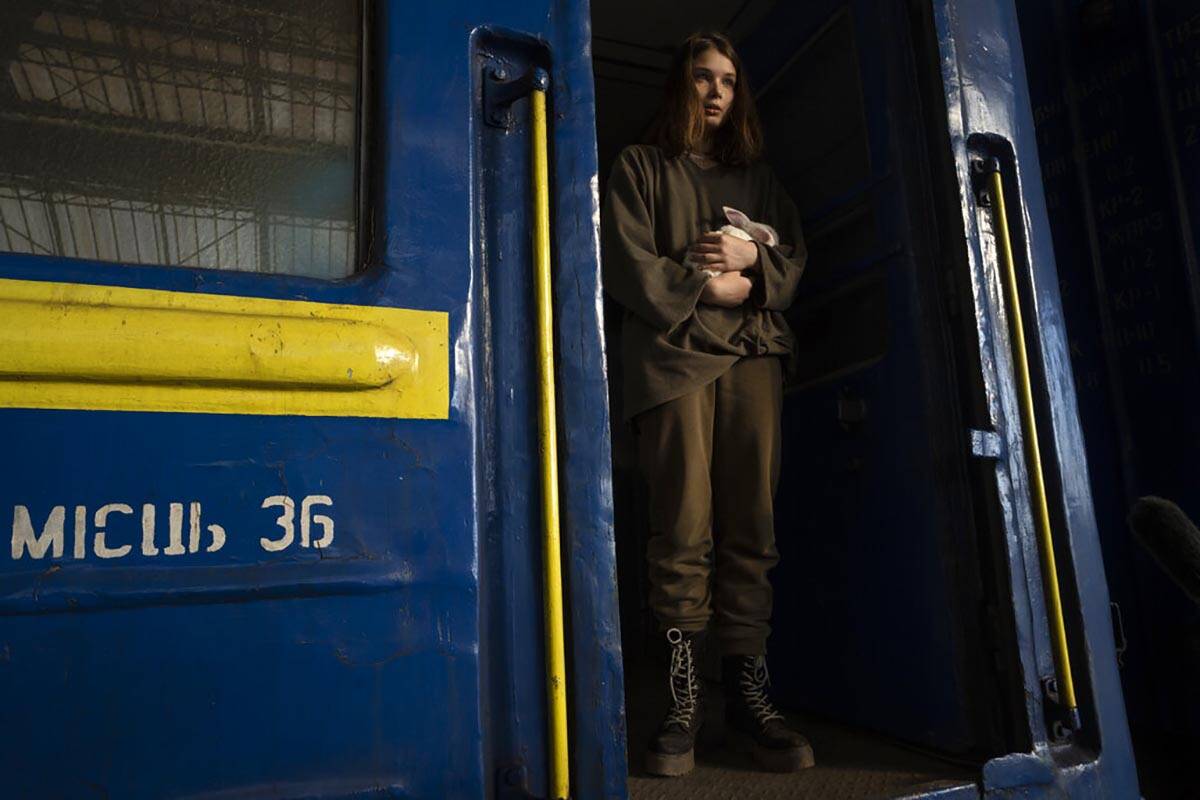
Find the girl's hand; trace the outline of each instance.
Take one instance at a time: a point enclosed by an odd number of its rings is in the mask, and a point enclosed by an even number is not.
[[[708,280],[699,297],[700,302],[728,308],[735,308],[743,304],[749,297],[753,283],[749,279],[737,272],[725,272]]]
[[[688,251],[689,258],[703,269],[711,269],[723,272],[739,272],[756,267],[759,257],[757,245],[753,242],[718,232],[704,234]]]

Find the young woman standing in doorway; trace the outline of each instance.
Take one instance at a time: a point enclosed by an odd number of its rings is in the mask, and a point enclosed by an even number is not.
[[[773,598],[767,572],[777,563],[772,501],[779,477],[783,362],[794,350],[794,338],[783,317],[794,296],[806,259],[798,211],[761,158],[762,137],[752,96],[737,53],[725,36],[708,32],[688,37],[674,57],[663,103],[647,144],[629,146],[618,157],[609,182],[602,229],[605,290],[622,306],[623,416],[635,425],[639,467],[648,486],[650,603],[671,651],[669,672],[670,708],[645,754],[650,773],[676,776],[692,770],[694,743],[704,714],[697,666],[698,651],[710,630],[722,654],[727,731],[733,742],[751,751],[760,767],[778,771],[797,770],[814,764],[808,740],[788,727],[769,699],[765,656]],[[777,242],[748,240],[718,231],[730,221],[747,218],[777,228]]]

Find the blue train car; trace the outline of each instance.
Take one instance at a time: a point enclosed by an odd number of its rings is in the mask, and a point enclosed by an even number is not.
[[[0,429],[0,516],[9,544],[0,574],[0,700],[5,726],[0,797],[547,797],[564,795],[560,758],[568,758],[570,795],[581,800],[671,790],[690,797],[765,789],[798,797],[1134,797],[1138,795],[1014,0],[845,0],[699,3],[687,19],[669,4],[362,0],[18,0],[0,10]],[[664,45],[704,25],[734,30],[758,91],[771,163],[803,211],[812,259],[791,320],[804,347],[787,399],[773,675],[781,700],[829,733],[813,739],[820,767],[765,783],[715,756],[691,782],[650,786],[627,766],[638,752],[652,654],[642,653],[636,567],[620,570],[627,613],[618,612],[617,554],[636,553],[636,510],[620,428],[610,453],[609,385],[597,244],[599,183],[615,149],[637,137],[656,96]],[[543,575],[543,483],[534,269],[541,241],[552,258],[562,596]],[[550,238],[540,239],[538,107],[546,98]],[[547,638],[558,598],[565,609],[565,680],[547,681]],[[1052,546],[1042,545],[1032,483],[1042,472]],[[568,752],[558,748],[556,697],[565,699]],[[919,752],[922,769],[895,768],[897,754]],[[1016,306],[1021,305],[1027,346],[1014,347]],[[850,778],[888,774],[887,785]]]
[[[1200,517],[1200,474],[1193,466],[1200,453],[1200,410],[1194,401],[1200,369],[1200,288],[1195,221],[1200,195],[1200,9],[1193,1],[1124,2],[1119,4],[1018,2],[1030,78],[1029,82],[1073,365],[1108,580],[1123,635],[1122,677],[1138,759],[1149,797],[1160,783],[1179,785],[1170,796],[1186,796],[1186,755],[1200,747],[1200,610],[1173,585],[1133,536],[1125,517],[1137,497],[1150,494],[1172,499],[1194,518]]]

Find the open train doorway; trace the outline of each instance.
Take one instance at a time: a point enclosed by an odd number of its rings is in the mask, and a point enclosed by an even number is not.
[[[613,404],[616,524],[627,692],[631,796],[774,796],[836,798],[920,795],[925,789],[975,783],[985,760],[1026,748],[1012,625],[996,596],[1005,582],[994,503],[965,439],[983,394],[964,374],[978,375],[976,345],[953,276],[967,273],[946,242],[962,236],[958,189],[945,145],[948,140],[930,3],[888,2],[775,3],[768,1],[692,3],[684,14],[674,4],[606,0],[592,4],[600,183],[623,146],[642,140],[658,105],[672,51],[688,33],[720,29],[732,37],[746,63],[764,128],[767,160],[802,213],[810,260],[788,320],[798,339],[797,367],[784,388],[782,477],[776,504],[776,535],[782,563],[774,570],[775,606],[768,649],[774,695],[812,742],[818,767],[793,775],[763,775],[721,746],[719,659],[710,652],[703,667],[710,704],[693,774],[671,781],[649,777],[641,767],[647,742],[667,705],[665,650],[646,601],[644,495],[635,466],[633,432],[621,420],[620,309],[609,307],[607,332]]]

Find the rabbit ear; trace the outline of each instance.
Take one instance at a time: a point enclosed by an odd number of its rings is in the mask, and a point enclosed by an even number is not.
[[[755,222],[742,212],[735,208],[723,206],[723,211],[730,223],[749,234],[753,240],[761,242],[769,246],[776,246],[779,241],[777,233],[771,226]]]
[[[735,208],[724,206],[722,209],[728,221],[735,226],[743,230],[749,231],[749,226],[754,224],[747,215]]]
[[[778,234],[771,226],[760,223],[751,222],[746,231],[755,239],[769,246],[777,246],[779,242]]]

